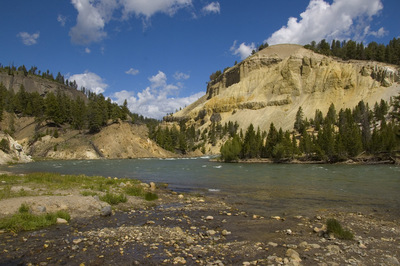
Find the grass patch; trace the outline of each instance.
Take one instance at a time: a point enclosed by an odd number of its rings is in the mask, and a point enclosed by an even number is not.
[[[333,233],[337,238],[345,240],[351,240],[355,237],[354,236],[350,231],[346,230],[344,230],[339,222],[335,219],[328,219],[327,222],[327,232],[329,233]]]
[[[143,187],[139,186],[128,186],[124,188],[124,191],[127,195],[132,196],[138,196],[142,197],[144,195],[144,191]]]
[[[86,191],[81,191],[80,194],[84,196],[94,196],[98,195],[96,192],[92,191],[84,190]]]
[[[127,202],[127,199],[125,195],[123,194],[115,194],[107,192],[105,195],[100,197],[100,201],[101,200],[110,204],[111,205],[118,205],[116,204]]]
[[[11,216],[0,219],[0,229],[4,229],[10,231],[17,232],[24,231],[35,230],[46,227],[56,224],[57,218],[62,218],[68,221],[70,220],[70,216],[67,212],[63,211],[59,211],[55,213],[50,213],[39,215],[35,215],[30,212],[30,208],[27,204],[22,204],[19,209],[18,213]]]
[[[154,193],[148,192],[147,191],[144,197],[146,201],[152,201],[158,199],[158,195]]]

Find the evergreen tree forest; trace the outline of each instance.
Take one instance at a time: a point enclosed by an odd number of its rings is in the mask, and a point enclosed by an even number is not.
[[[353,59],[360,60],[369,60],[382,62],[391,64],[400,65],[400,38],[394,38],[386,45],[372,42],[367,45],[350,40],[344,41],[334,40],[330,43],[323,39],[318,44],[314,41],[304,46],[306,48],[315,51],[315,52],[329,56],[333,56],[341,58],[345,60]]]
[[[400,95],[393,97],[390,104],[382,100],[371,108],[362,101],[353,109],[341,109],[338,113],[332,103],[325,117],[320,110],[316,110],[314,118],[308,120],[304,118],[301,106],[297,112],[293,131],[282,131],[271,124],[268,132],[260,132],[260,128],[256,130],[252,124],[248,127],[245,134],[234,133],[230,139],[221,147],[221,159],[226,162],[233,162],[242,159],[267,158],[277,162],[288,161],[295,159],[307,161],[321,161],[332,163],[348,160],[363,154],[378,157],[386,157],[398,151],[400,144]]]

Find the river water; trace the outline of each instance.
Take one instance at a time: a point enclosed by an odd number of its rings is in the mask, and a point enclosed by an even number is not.
[[[138,179],[144,182],[169,183],[168,188],[178,192],[190,192],[220,197],[246,211],[266,216],[287,214],[304,214],[309,211],[334,208],[339,209],[344,208],[348,211],[372,211],[389,212],[400,217],[400,167],[391,165],[370,166],[366,165],[330,165],[296,164],[227,164],[209,161],[209,158],[191,158],[189,159],[140,159],[106,160],[47,161],[0,167],[0,170],[11,171],[16,173],[39,172],[55,172],[63,174],[73,174],[98,175],[108,177],[121,177]]]

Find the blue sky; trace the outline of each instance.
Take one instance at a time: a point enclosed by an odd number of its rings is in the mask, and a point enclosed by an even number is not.
[[[55,75],[60,72],[67,78],[76,80],[79,85],[103,94],[121,104],[127,98],[131,111],[150,117],[159,118],[189,104],[205,94],[207,82],[211,73],[232,65],[248,56],[252,49],[266,41],[270,44],[287,43],[307,44],[314,40],[351,39],[368,43],[372,41],[387,44],[391,39],[400,37],[400,2],[396,0],[313,0],[309,1],[293,0],[270,1],[264,0],[221,0],[217,1],[199,0],[44,0],[37,1],[22,0],[2,1],[0,12],[0,62],[4,65],[24,65],[28,68],[35,66],[44,71],[48,69]]]

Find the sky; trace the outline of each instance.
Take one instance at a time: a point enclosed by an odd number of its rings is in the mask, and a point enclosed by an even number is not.
[[[78,85],[107,97],[121,105],[126,98],[131,111],[149,117],[160,119],[168,113],[172,113],[190,104],[205,94],[209,76],[214,72],[231,66],[249,56],[252,50],[266,42],[270,45],[285,43],[307,44],[314,40],[353,40],[367,44],[373,41],[387,45],[392,38],[400,38],[400,2],[396,0],[283,0],[276,1],[256,0],[99,0],[15,0],[0,2],[0,63],[5,66],[12,65],[29,67],[34,66],[43,71],[49,70],[56,76],[59,71],[65,78],[76,81]]]

